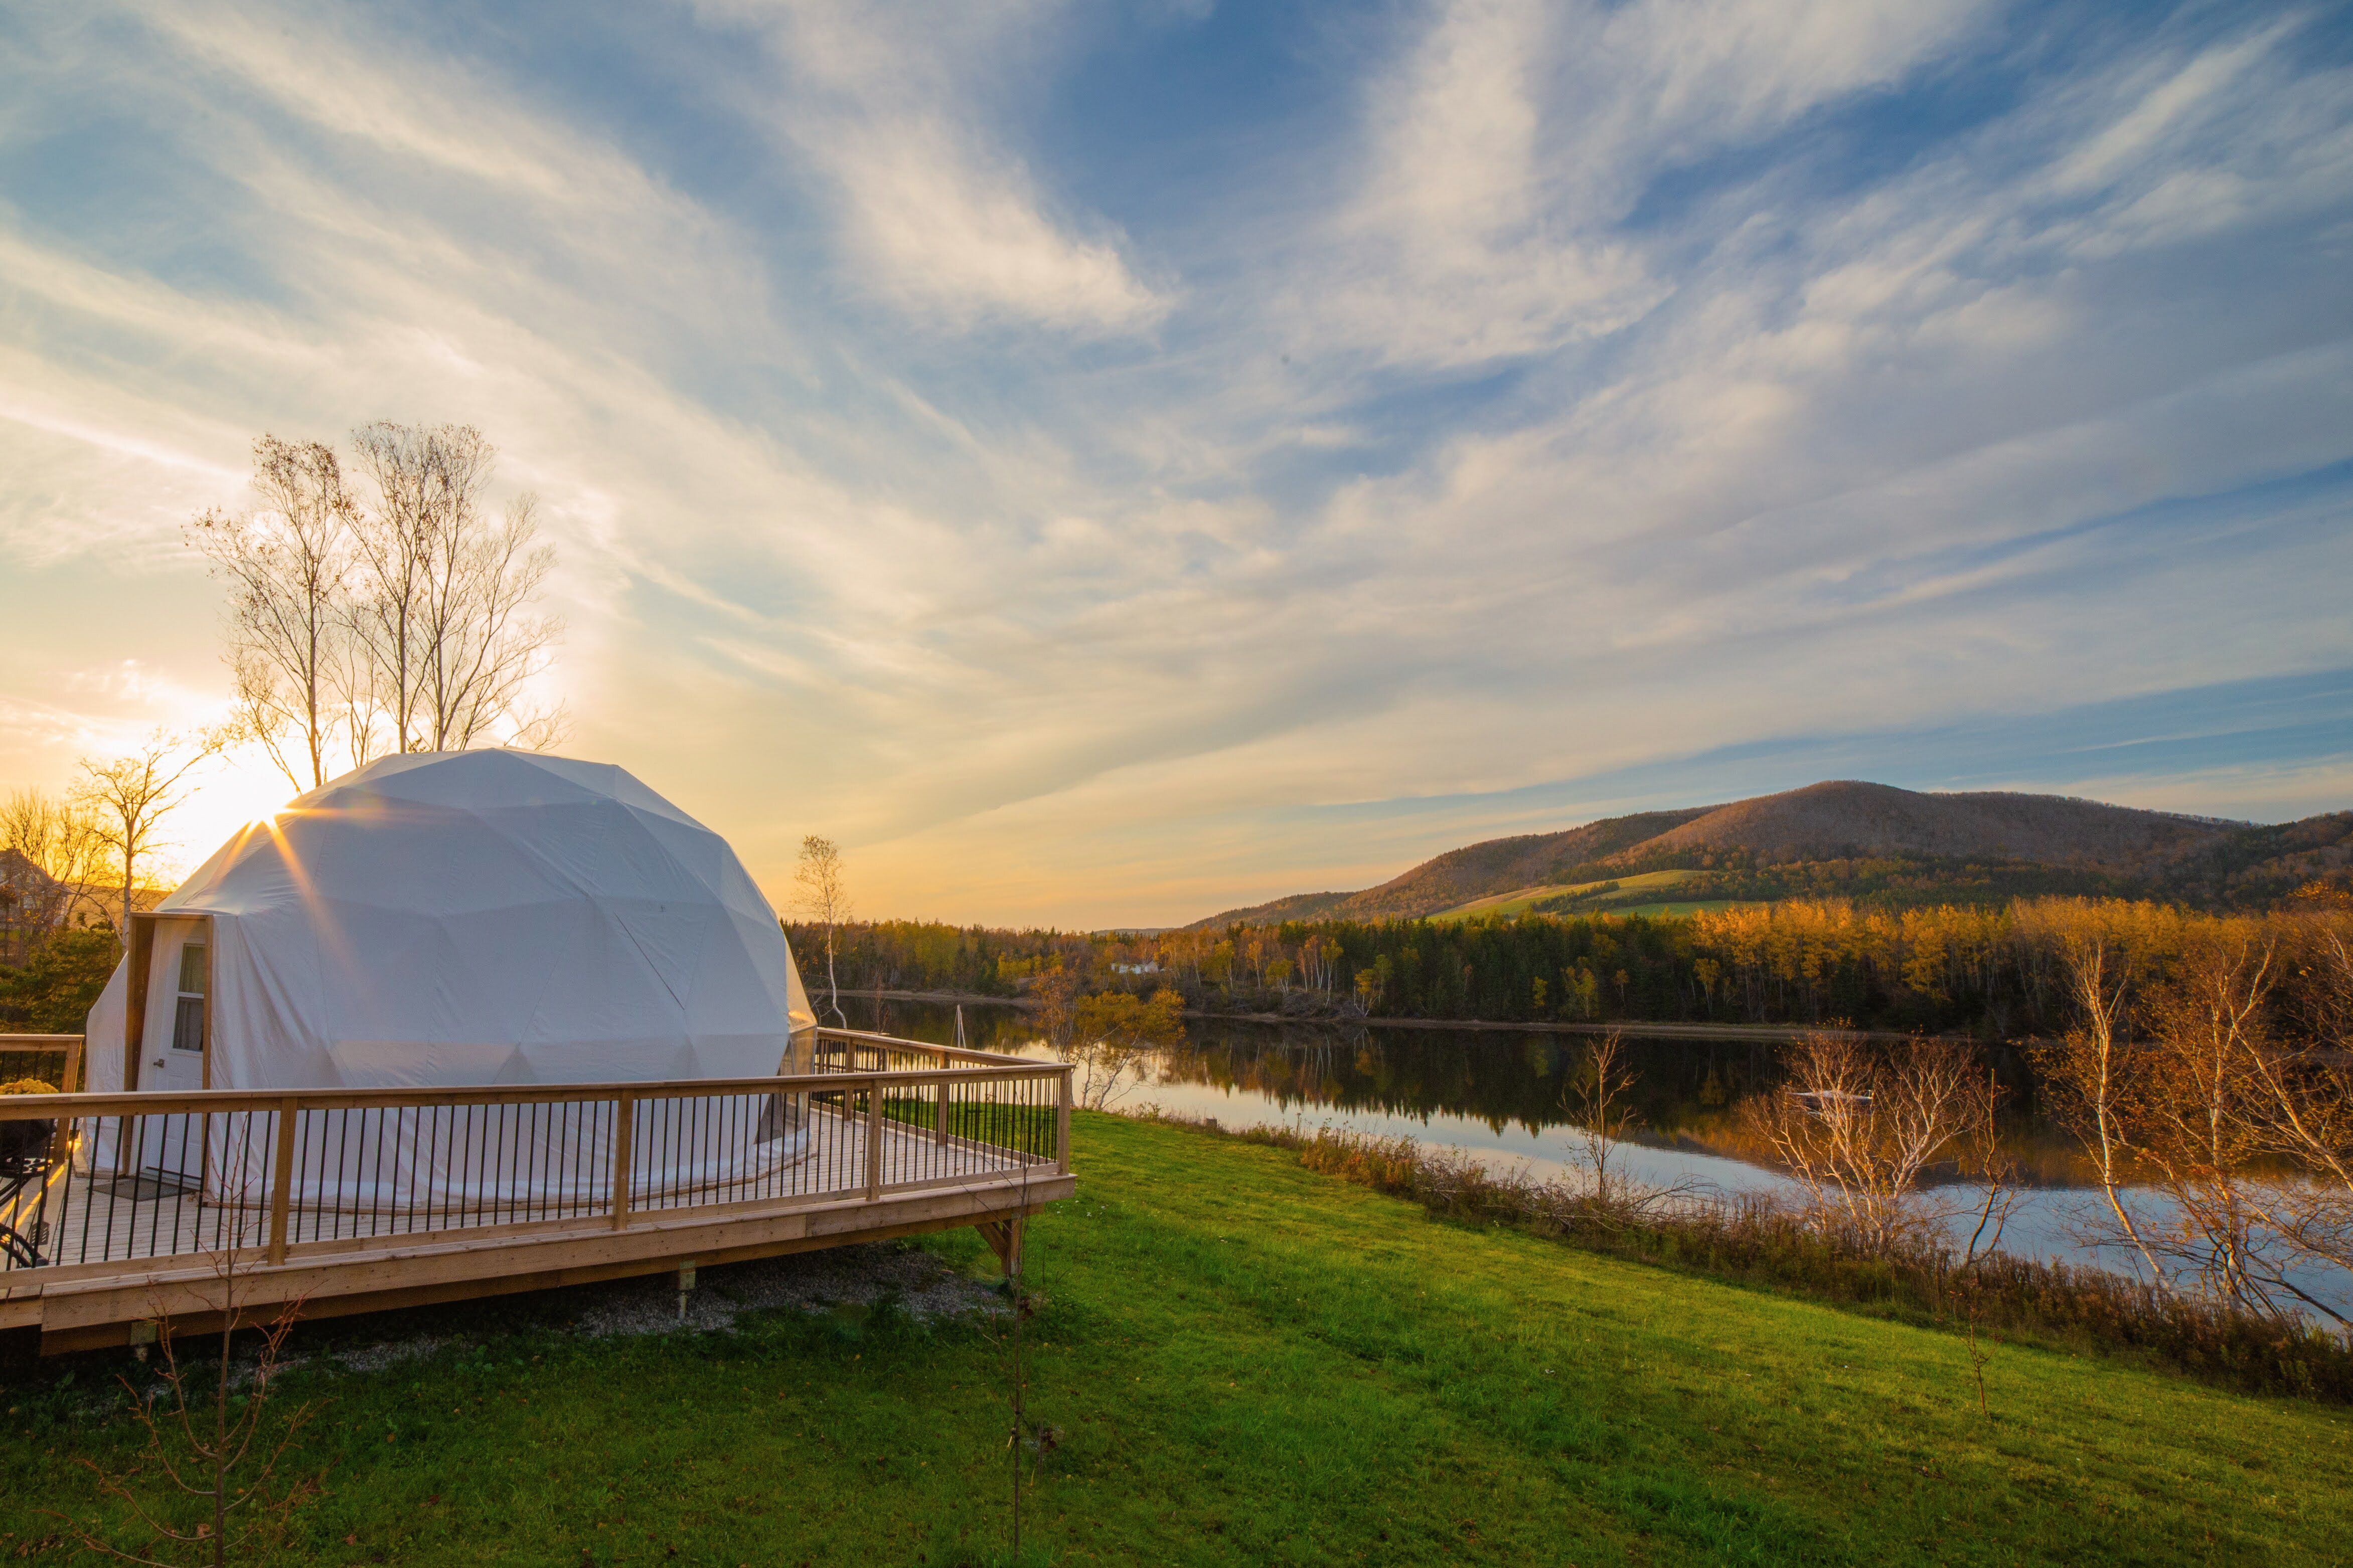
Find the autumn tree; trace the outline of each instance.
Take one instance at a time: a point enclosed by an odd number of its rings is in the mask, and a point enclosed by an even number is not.
[[[0,885],[7,900],[5,921],[21,945],[36,945],[65,926],[100,875],[106,852],[94,815],[83,805],[39,789],[19,789],[0,802],[0,860],[6,860],[16,875],[0,871]]]
[[[1123,1081],[1131,1071],[1139,1071],[1151,1053],[1181,1045],[1185,1038],[1182,995],[1173,989],[1162,988],[1147,1001],[1127,991],[1109,991],[1084,997],[1071,1011],[1071,1020],[1061,1055],[1082,1068],[1076,1096],[1084,1108],[1104,1110],[1123,1092]]]
[[[1082,982],[1079,973],[1057,963],[1054,967],[1037,974],[1029,986],[1036,1025],[1048,1045],[1058,1049],[1068,1047],[1076,1037]]]

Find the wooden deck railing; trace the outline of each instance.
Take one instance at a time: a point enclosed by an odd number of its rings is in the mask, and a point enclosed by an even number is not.
[[[82,1066],[84,1037],[78,1034],[0,1034],[0,1082],[33,1078],[64,1090],[76,1090],[83,1087]]]
[[[0,1278],[89,1276],[225,1250],[268,1264],[382,1247],[456,1231],[480,1237],[607,1227],[618,1232],[687,1219],[761,1214],[942,1188],[998,1185],[1069,1171],[1070,1069],[1063,1066],[849,1031],[821,1030],[786,1073],[768,1078],[427,1089],[326,1089],[0,1097],[0,1170],[16,1172],[13,1193],[0,1179]]]

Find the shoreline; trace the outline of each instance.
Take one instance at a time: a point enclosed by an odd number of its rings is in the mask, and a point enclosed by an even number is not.
[[[1603,1023],[1548,1021],[1522,1022],[1428,1018],[1303,1016],[1264,1013],[1210,1011],[1187,1007],[1186,1017],[1290,1026],[1393,1028],[1587,1035],[1619,1034],[1625,1037],[1728,1042],[1778,1042],[1815,1032],[1862,1041],[1890,1042],[1933,1039],[1971,1044],[2031,1044],[2031,1040],[1991,1040],[1966,1035],[1919,1035],[1897,1031],[1812,1029],[1803,1026],[1655,1022]],[[1027,998],[958,992],[842,988],[837,994],[847,998],[1005,1007],[1034,1011],[1035,1003]]]

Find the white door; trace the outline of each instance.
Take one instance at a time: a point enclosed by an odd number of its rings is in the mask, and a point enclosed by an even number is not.
[[[139,1087],[142,1091],[166,1093],[199,1090],[205,1087],[207,952],[204,926],[195,922],[170,922],[157,931],[145,1036],[146,1060],[142,1063]],[[195,1184],[200,1177],[201,1119],[185,1113],[148,1118],[142,1138],[142,1163],[149,1173],[184,1184]]]
[[[169,1092],[195,1091],[205,1088],[206,1007],[207,950],[203,927],[191,923],[175,930],[169,925],[159,931],[151,984],[149,1014],[144,1037],[148,1058],[142,1066],[139,1088],[146,1091]]]

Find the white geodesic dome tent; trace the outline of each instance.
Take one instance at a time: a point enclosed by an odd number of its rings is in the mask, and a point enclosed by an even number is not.
[[[727,843],[619,768],[504,750],[390,756],[295,800],[269,822],[244,829],[158,907],[148,994],[168,997],[178,953],[165,929],[208,932],[209,1023],[205,1042],[205,1086],[212,1089],[419,1088],[742,1078],[776,1074],[797,1033],[816,1024],[777,917]],[[96,1092],[124,1088],[127,959],[88,1018],[88,1088]],[[151,1010],[145,1037],[154,1041],[162,1016]]]
[[[815,1024],[778,919],[728,844],[621,769],[504,750],[391,756],[311,793],[228,842],[159,907],[158,915],[209,914],[212,937],[211,1089],[480,1085],[744,1077],[776,1073],[794,1031]],[[89,1020],[90,1089],[121,1089],[126,973],[121,967]]]

